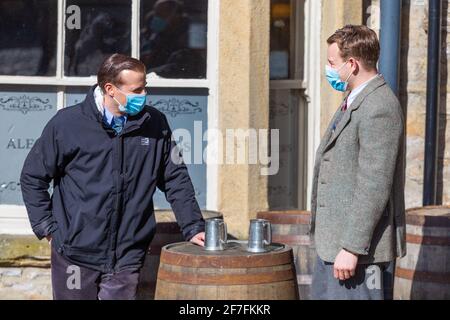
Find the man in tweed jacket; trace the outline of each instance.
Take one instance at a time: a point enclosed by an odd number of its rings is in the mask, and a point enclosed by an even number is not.
[[[346,98],[333,117],[317,151],[313,179],[311,211],[312,209],[311,233],[314,237],[318,257],[313,278],[312,293],[314,299],[383,299],[383,273],[396,258],[405,256],[404,164],[404,116],[398,100],[377,70],[380,48],[376,34],[367,27],[349,25],[339,30],[328,39],[328,64],[326,68],[327,78],[332,87],[339,91],[347,91]]]

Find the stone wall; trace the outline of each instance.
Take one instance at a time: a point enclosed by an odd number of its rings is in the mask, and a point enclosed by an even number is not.
[[[0,267],[0,300],[48,300],[52,298],[51,281],[51,275],[50,268],[34,268],[28,267],[24,268],[16,267],[10,267],[8,268]]]
[[[404,2],[402,27],[401,82],[400,100],[407,113],[407,157],[406,180],[406,208],[422,206],[424,156],[426,105],[427,57],[428,1],[409,0]],[[438,186],[438,201],[444,204],[450,204],[450,134],[447,123],[450,117],[447,111],[448,91],[448,58],[450,53],[448,46],[448,1],[443,1],[442,56],[440,128],[439,133],[440,138],[439,145]]]
[[[23,299],[44,300],[52,298],[50,264],[50,247],[46,241],[39,241],[33,236],[4,235],[0,235],[0,300],[10,300]]]

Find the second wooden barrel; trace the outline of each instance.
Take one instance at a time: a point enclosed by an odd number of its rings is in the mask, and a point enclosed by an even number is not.
[[[395,274],[394,293],[394,299],[399,300],[420,300],[429,299],[446,300],[450,299],[450,207],[440,206],[416,208],[407,210],[406,214],[407,242],[407,253],[406,257],[397,260],[397,265]]]
[[[256,216],[261,219],[266,219],[270,221],[272,225],[273,242],[283,243],[289,245],[293,250],[294,260],[296,268],[299,293],[300,300],[307,300],[311,299],[310,292],[312,280],[312,276],[316,259],[316,252],[309,235],[311,213],[307,211],[271,211],[267,212],[261,212]]]
[[[140,276],[138,292],[138,300],[149,300],[154,299],[157,275],[160,261],[161,248],[166,245],[179,242],[184,241],[183,237],[172,210],[155,210],[155,218],[157,223],[156,228],[156,232],[148,250]],[[214,211],[202,211],[203,219],[216,218],[223,218],[222,214]]]
[[[243,245],[239,244],[224,251],[218,252],[211,252],[190,243],[180,243],[164,247],[162,251],[156,290],[156,299],[165,300],[297,300],[298,295],[295,271],[295,267],[293,263],[292,249],[281,245],[274,251],[258,254],[253,254],[246,251]]]

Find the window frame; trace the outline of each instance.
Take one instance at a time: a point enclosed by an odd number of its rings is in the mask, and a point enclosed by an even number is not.
[[[301,33],[306,31],[306,9],[309,4],[307,0],[289,0],[292,9],[290,19],[290,28],[291,32],[290,39],[290,50],[289,54],[290,60],[290,74],[288,78],[284,79],[271,79],[269,83],[269,96],[272,91],[285,91],[289,90],[298,92],[300,99],[299,104],[296,106],[298,110],[298,126],[296,134],[298,137],[298,141],[296,145],[297,151],[294,157],[294,162],[296,162],[296,171],[297,184],[294,191],[297,203],[297,208],[283,208],[287,209],[306,210],[308,207],[307,192],[308,160],[305,155],[308,150],[308,143],[307,138],[310,125],[307,118],[310,109],[308,105],[308,96],[306,92],[308,88],[308,83],[305,70],[306,59],[305,40],[305,35]],[[282,208],[273,208],[275,210]]]
[[[0,75],[0,84],[23,85],[38,85],[61,86],[67,87],[74,86],[92,86],[97,82],[96,76],[82,77],[64,76],[64,50],[66,30],[65,26],[66,18],[66,0],[57,0],[57,8],[58,12],[57,17],[57,40],[56,63],[56,76],[28,76]],[[207,13],[208,17],[207,36],[207,71],[205,79],[157,79],[147,76],[147,82],[149,87],[174,88],[209,88],[211,85],[212,73],[215,68],[210,66],[217,65],[217,61],[213,61],[216,57],[216,41],[211,41],[212,37],[217,35],[218,29],[215,10],[218,6],[219,0],[208,0],[208,9]],[[131,0],[131,53],[132,57],[139,59],[140,53],[140,12],[141,0]]]
[[[168,88],[208,88],[208,111],[207,120],[208,128],[216,129],[219,125],[219,97],[218,93],[219,81],[219,24],[221,5],[220,0],[208,0],[207,53],[207,70],[206,79],[154,79],[147,77],[147,87]],[[63,64],[66,12],[65,14],[66,0],[58,0],[57,49],[57,72],[55,77],[29,76],[16,76],[0,75],[0,85],[37,86],[54,86],[57,96],[57,110],[63,109],[68,88],[81,87],[88,87],[94,85],[97,81],[96,76],[86,77],[63,77]],[[0,233],[22,234],[27,235],[32,234],[25,205],[14,205],[0,204]],[[206,171],[206,210],[218,211],[218,187],[219,165],[206,162]],[[132,0],[132,37],[132,57],[139,58],[140,5],[142,0]],[[214,141],[209,143],[208,150],[217,150],[219,143]]]

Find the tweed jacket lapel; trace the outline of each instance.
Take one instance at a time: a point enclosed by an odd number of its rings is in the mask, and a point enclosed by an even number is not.
[[[369,94],[381,86],[386,84],[383,76],[379,74],[376,78],[369,82],[367,86],[355,99],[344,114],[336,129],[332,134],[330,138],[324,147],[323,152],[327,150],[339,136],[347,125],[351,120],[352,113],[360,107],[362,103]]]

